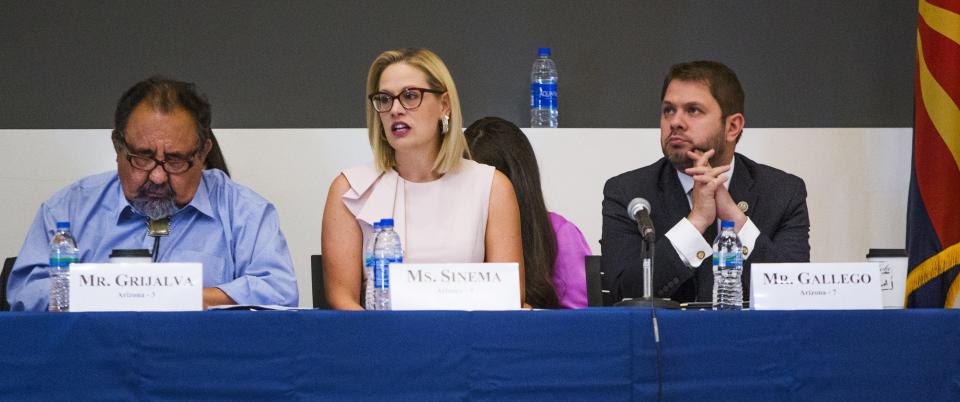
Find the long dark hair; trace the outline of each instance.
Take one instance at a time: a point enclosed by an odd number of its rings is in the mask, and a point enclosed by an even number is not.
[[[523,132],[513,123],[497,117],[485,117],[471,124],[465,132],[469,148],[475,161],[493,166],[510,179],[517,197],[520,211],[522,241],[524,258],[526,299],[529,304],[538,308],[559,308],[559,301],[553,282],[554,266],[557,253],[556,237],[550,221],[543,197],[538,165],[532,147]]]
[[[210,151],[207,155],[205,162],[205,169],[218,169],[224,172],[229,178],[230,174],[224,157],[217,139],[211,129],[209,134],[209,138],[212,142],[212,146]]]

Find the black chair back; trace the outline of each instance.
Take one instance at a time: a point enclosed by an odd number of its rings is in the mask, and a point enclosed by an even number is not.
[[[7,300],[7,284],[9,276],[17,258],[15,257],[9,257],[5,259],[2,271],[0,271],[0,311],[10,311],[10,306]]]
[[[601,263],[602,259],[601,256],[587,255],[585,258],[586,282],[587,289],[588,307],[600,307],[604,306],[603,294],[610,292],[602,290],[602,282],[603,272]]]
[[[326,300],[325,295],[322,255],[311,255],[311,278],[313,301],[313,307],[319,309],[330,309],[330,307]]]

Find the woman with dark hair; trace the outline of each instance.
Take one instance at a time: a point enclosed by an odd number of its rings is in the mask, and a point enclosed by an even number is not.
[[[592,253],[582,234],[576,226],[558,214],[547,211],[542,193],[538,165],[532,147],[523,132],[513,123],[497,117],[486,117],[471,124],[465,132],[470,152],[475,161],[493,166],[509,178],[514,188],[520,209],[520,213],[527,303],[538,308],[577,308],[586,307],[587,301],[584,257]]]

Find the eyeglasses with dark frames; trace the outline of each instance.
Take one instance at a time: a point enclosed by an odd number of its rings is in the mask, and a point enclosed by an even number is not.
[[[199,152],[199,148],[191,153],[187,159],[178,159],[158,160],[152,157],[132,154],[129,150],[125,145],[123,146],[126,157],[131,166],[137,169],[149,172],[156,168],[159,164],[163,170],[169,174],[178,174],[186,172],[192,168],[194,159]]]
[[[436,89],[411,87],[403,89],[398,95],[393,95],[382,91],[371,94],[367,97],[371,102],[374,109],[378,112],[388,112],[393,106],[394,100],[399,100],[401,106],[407,110],[412,110],[416,109],[422,104],[423,98],[423,93],[443,94],[446,91]]]

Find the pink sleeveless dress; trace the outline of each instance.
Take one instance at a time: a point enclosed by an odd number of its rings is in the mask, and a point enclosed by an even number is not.
[[[370,240],[373,223],[383,218],[394,218],[395,229],[401,238],[405,262],[420,263],[456,263],[485,262],[485,234],[491,190],[495,168],[464,159],[458,168],[431,182],[417,183],[406,181],[393,169],[379,174],[373,165],[358,166],[341,171],[352,187],[342,195],[343,202],[356,218],[363,232],[364,245]]]

